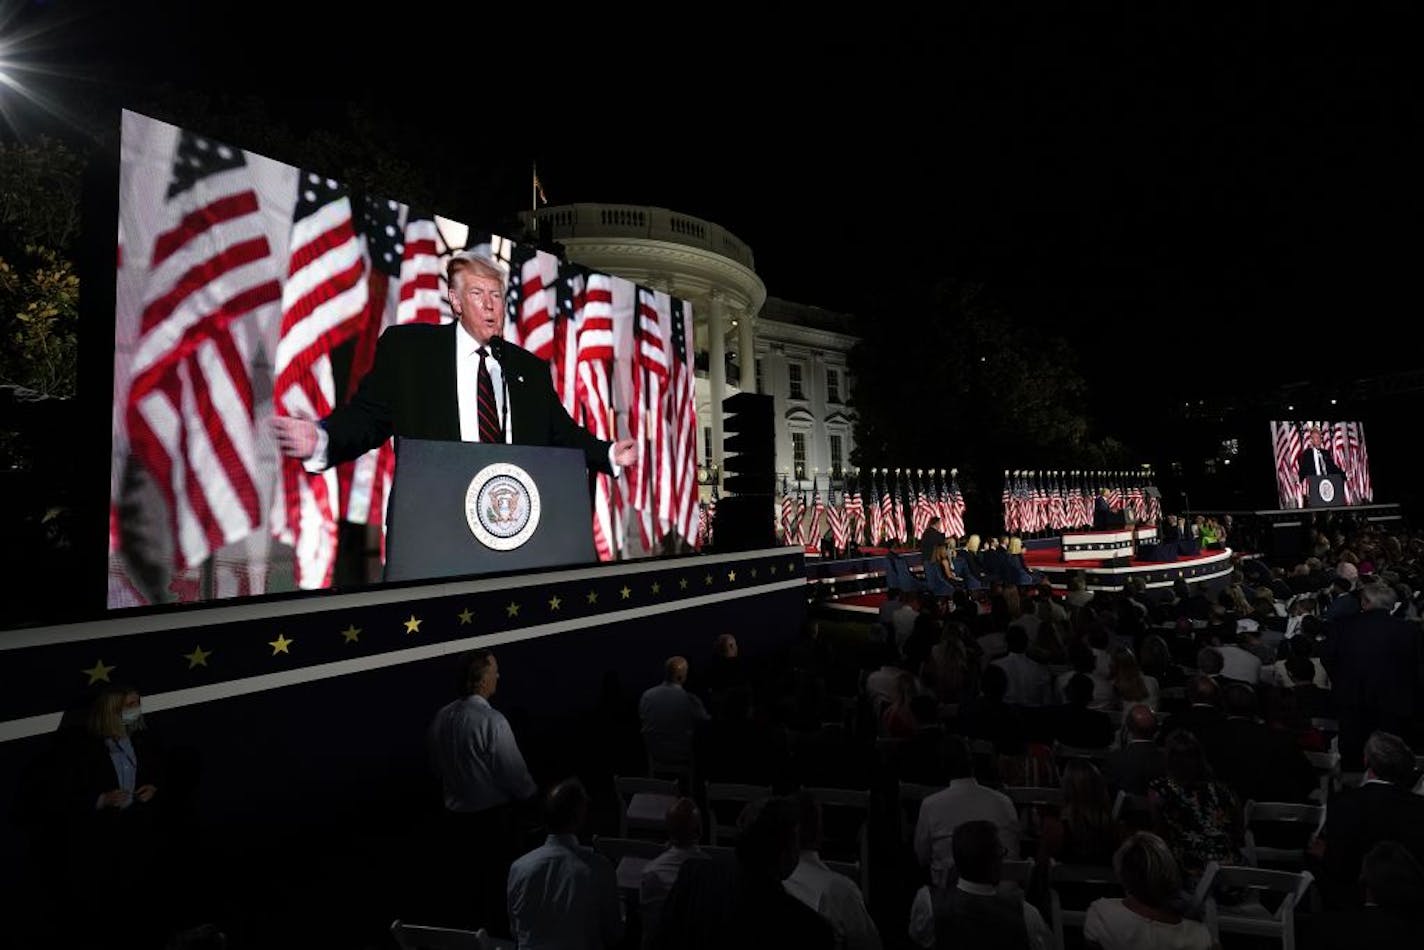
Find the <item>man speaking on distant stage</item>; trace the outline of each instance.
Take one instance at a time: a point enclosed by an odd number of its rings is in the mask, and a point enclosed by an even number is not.
[[[303,460],[305,469],[315,472],[358,457],[394,436],[431,440],[485,442],[577,448],[584,452],[589,468],[616,476],[636,459],[635,441],[604,442],[573,422],[554,391],[548,363],[502,338],[505,320],[505,283],[503,271],[487,258],[466,252],[452,257],[447,268],[450,304],[457,320],[450,325],[414,324],[390,326],[379,338],[372,370],[364,377],[352,398],[321,421],[279,416],[271,421],[282,454]]]
[[[1331,475],[1343,475],[1343,471],[1336,463],[1328,447],[1324,446],[1322,432],[1318,426],[1312,425],[1306,430],[1307,444],[1302,450],[1299,457],[1299,474],[1302,479],[1312,475],[1326,476]]]

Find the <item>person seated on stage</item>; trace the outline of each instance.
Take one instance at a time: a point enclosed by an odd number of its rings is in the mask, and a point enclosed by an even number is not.
[[[946,581],[953,583],[962,580],[954,572],[948,543],[940,543],[934,547],[929,560],[926,566],[926,570],[939,570]]]
[[[1161,540],[1165,543],[1172,543],[1180,540],[1182,536],[1182,532],[1180,520],[1177,515],[1170,515],[1166,519],[1161,529]]]
[[[986,583],[986,567],[981,554],[981,540],[979,534],[970,534],[966,540],[964,550],[964,557],[967,577],[981,583]]]
[[[1008,539],[1006,550],[1013,572],[1017,575],[1013,582],[1021,586],[1029,586],[1035,583],[1035,575],[1028,567],[1025,560],[1024,545],[1021,538],[1015,536]]]

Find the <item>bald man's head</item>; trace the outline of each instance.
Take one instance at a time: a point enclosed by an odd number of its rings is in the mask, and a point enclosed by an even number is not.
[[[665,666],[665,678],[667,683],[684,684],[688,674],[688,662],[683,656],[674,656],[667,659]]]
[[[1154,712],[1145,705],[1139,704],[1133,706],[1128,713],[1126,719],[1126,727],[1129,734],[1133,739],[1151,740],[1156,734],[1158,723]]]

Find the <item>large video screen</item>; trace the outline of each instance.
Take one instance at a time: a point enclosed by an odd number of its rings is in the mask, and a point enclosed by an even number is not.
[[[1302,508],[1308,496],[1307,476],[1314,475],[1341,475],[1347,506],[1372,503],[1373,497],[1364,427],[1362,422],[1298,421],[1272,421],[1271,428],[1280,508]]]
[[[348,402],[373,368],[379,337],[396,325],[455,323],[446,266],[456,253],[494,263],[505,286],[503,338],[547,361],[554,394],[573,420],[601,440],[634,439],[638,456],[617,478],[601,473],[594,482],[591,527],[595,550],[603,561],[687,549],[696,544],[698,516],[693,320],[690,303],[383,196],[356,193],[316,170],[299,169],[185,129],[125,111],[121,143],[111,481],[109,607],[185,602],[335,586],[338,560],[349,566],[351,545],[360,547],[358,584],[380,580],[387,504],[397,461],[391,439],[349,462],[318,472],[278,451],[274,417],[322,419]],[[463,396],[452,391],[445,398],[463,411]]]

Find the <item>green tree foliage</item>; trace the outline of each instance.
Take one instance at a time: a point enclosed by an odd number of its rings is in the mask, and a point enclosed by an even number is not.
[[[885,311],[862,313],[861,341],[850,356],[857,421],[855,462],[860,466],[957,467],[971,502],[996,507],[1004,469],[1099,469],[1130,464],[1126,448],[1114,439],[1096,436],[1087,413],[1087,391],[1068,344],[1060,338],[1023,327],[995,303],[982,285],[948,280],[917,304],[887,304]]]

